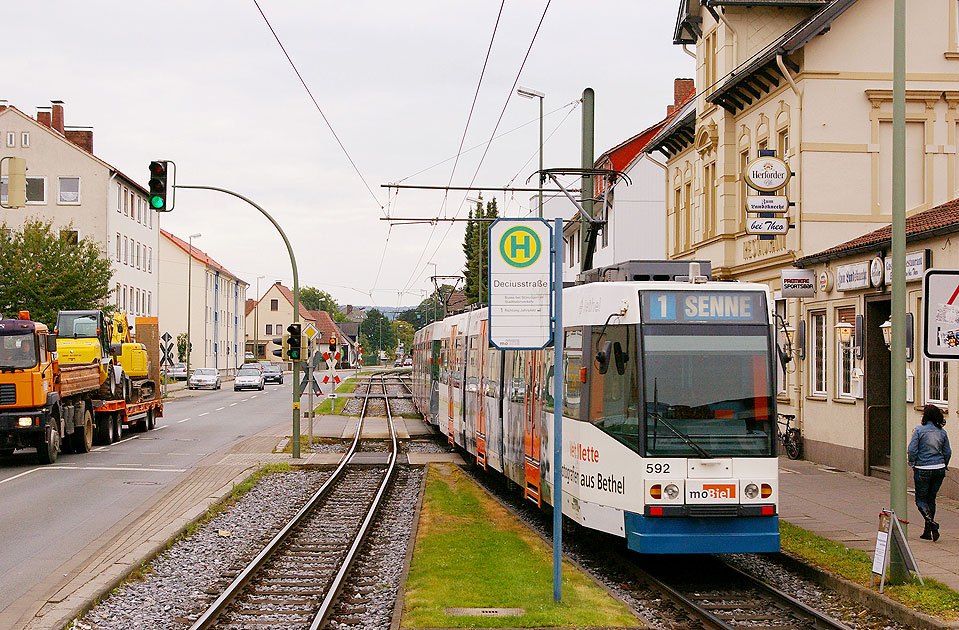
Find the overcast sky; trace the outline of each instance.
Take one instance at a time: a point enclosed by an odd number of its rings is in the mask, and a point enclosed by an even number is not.
[[[462,155],[453,173],[453,157],[457,152],[500,6],[498,0],[313,0],[259,0],[260,5],[370,189],[354,171],[251,0],[166,0],[162,2],[48,0],[5,4],[1,98],[31,115],[54,98],[65,101],[65,123],[94,127],[94,152],[145,186],[150,159],[175,159],[178,184],[209,185],[236,190],[268,209],[286,230],[298,261],[300,285],[325,289],[342,304],[416,305],[431,288],[429,275],[461,273],[463,224],[390,225],[379,217],[465,216],[464,194],[435,191],[403,191],[391,198],[380,185],[389,182],[434,185],[465,184],[521,186],[536,167],[538,103],[512,95],[510,90],[547,1],[506,0],[464,148],[481,146]],[[675,77],[694,77],[694,61],[670,42],[679,0],[552,0],[518,83],[545,93],[546,167],[579,166],[581,110],[576,103],[587,85],[596,91],[596,155],[663,118]],[[175,210],[161,219],[161,226],[181,237],[200,232],[194,243],[254,287],[259,274],[261,294],[276,280],[292,285],[291,265],[279,234],[254,208],[217,192],[178,191]],[[496,198],[509,217],[527,213],[529,194],[502,195]],[[477,173],[477,165],[508,97],[497,135]]]

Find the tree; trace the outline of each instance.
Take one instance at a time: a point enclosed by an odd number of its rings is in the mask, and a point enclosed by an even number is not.
[[[397,316],[397,320],[411,323],[415,331],[435,321],[443,318],[445,298],[451,294],[455,289],[452,285],[444,284],[439,287],[439,290],[434,292],[417,306],[402,312]]]
[[[464,237],[463,249],[466,262],[464,270],[465,281],[464,292],[470,304],[482,301],[488,302],[488,267],[489,253],[488,230],[492,220],[498,217],[497,204],[495,198],[487,202],[484,210],[481,194],[475,209],[471,210]]]
[[[186,362],[187,347],[189,340],[189,336],[187,332],[183,332],[178,334],[176,339],[179,362]],[[191,351],[192,353],[192,346]]]
[[[329,312],[334,321],[338,322],[347,320],[346,316],[339,309],[334,298],[328,293],[319,289],[307,286],[300,289],[299,294],[300,303],[308,310],[321,310]]]
[[[400,342],[403,344],[406,354],[411,356],[413,348],[414,327],[411,323],[404,321],[396,320],[393,324],[397,339],[397,348]]]
[[[364,353],[374,353],[382,350],[392,353],[396,347],[396,337],[392,322],[382,313],[378,309],[374,308],[367,313],[367,318],[359,324],[359,332],[368,339],[368,345],[364,344]]]
[[[86,237],[76,242],[72,224],[63,229],[53,230],[52,221],[28,219],[20,231],[9,230],[4,222],[0,234],[0,313],[9,316],[21,310],[30,310],[32,319],[54,327],[59,310],[89,310],[107,307],[112,275],[111,262],[93,239]]]

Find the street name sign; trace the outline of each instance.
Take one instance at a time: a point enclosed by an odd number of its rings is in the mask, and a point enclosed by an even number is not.
[[[789,227],[789,222],[787,218],[780,218],[750,217],[746,219],[746,230],[747,234],[787,234]]]
[[[542,219],[498,219],[489,227],[489,307],[490,343],[498,349],[543,349],[552,343],[551,303],[552,257],[551,253],[552,229],[549,223]]]
[[[771,213],[782,214],[788,212],[789,202],[786,196],[768,195],[770,196],[758,195],[747,195],[745,204],[747,212],[758,213]]]
[[[928,359],[940,360],[947,359],[959,359],[959,269],[930,269],[925,272],[923,279],[922,305],[923,309],[923,355]]]

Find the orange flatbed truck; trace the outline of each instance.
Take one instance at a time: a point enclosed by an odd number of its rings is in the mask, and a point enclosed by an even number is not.
[[[100,395],[100,368],[98,364],[61,366],[57,360],[56,339],[45,324],[30,321],[28,312],[22,311],[19,319],[0,319],[0,456],[11,454],[15,449],[35,447],[41,464],[53,463],[60,452],[89,452],[95,442],[108,444],[119,439],[124,425],[129,429],[149,430],[155,427],[156,419],[163,414],[162,400],[158,397],[129,405],[123,400],[101,400]],[[144,337],[156,340],[156,352],[150,352],[151,357],[158,357],[158,339],[156,335],[156,318],[138,318],[143,321]],[[159,371],[154,362],[150,369]]]

